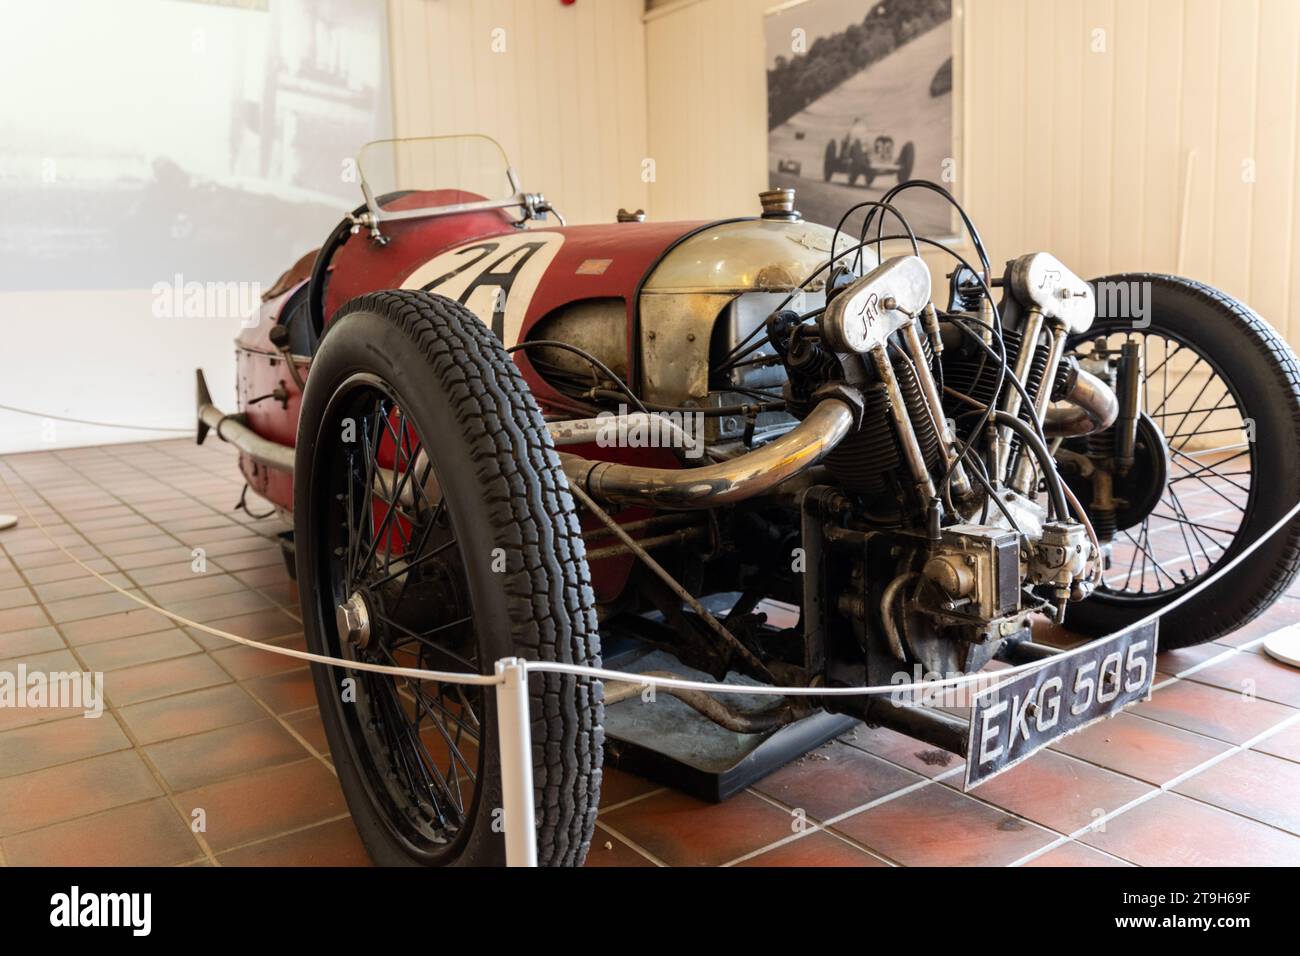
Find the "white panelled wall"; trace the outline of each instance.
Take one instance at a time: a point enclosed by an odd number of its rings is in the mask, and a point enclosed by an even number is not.
[[[646,79],[643,0],[581,0],[569,6],[557,0],[389,0],[394,124],[398,137],[473,132],[486,133],[499,141],[521,175],[524,189],[543,192],[571,222],[613,221],[618,208],[645,208],[646,188],[640,171],[646,156]]]
[[[1300,335],[1300,165],[1297,161],[1297,63],[1300,56],[1300,0],[959,0],[956,91],[962,113],[958,152],[959,194],[979,226],[995,263],[1027,251],[1049,249],[1082,275],[1142,270],[1178,272],[1210,283],[1250,303],[1297,345]],[[648,144],[659,173],[648,194],[655,218],[752,213],[755,193],[767,184],[763,15],[777,0],[671,0],[654,4],[646,16]]]

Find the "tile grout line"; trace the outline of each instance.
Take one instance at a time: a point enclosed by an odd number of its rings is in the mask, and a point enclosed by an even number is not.
[[[664,787],[656,787],[644,793],[637,795],[614,804],[607,807],[598,807],[598,816],[619,810],[661,793],[668,792],[668,788]]]
[[[212,656],[211,649],[196,641],[200,649],[197,653],[203,654],[207,659],[221,670],[229,675],[234,683],[236,684],[256,702],[259,706],[302,746],[309,756],[313,757],[325,766],[331,775],[337,777],[337,772],[333,765],[322,755],[293,727],[270,707],[266,703],[263,699],[241,680],[237,678],[232,674],[217,660]],[[118,495],[105,489],[81,470],[75,466],[69,466],[71,470],[81,477],[81,479],[88,482],[104,491],[134,514],[143,519],[149,524],[173,539],[183,548],[189,548],[190,546],[175,534],[163,528],[129,502],[123,499]],[[40,492],[28,485],[28,486],[37,496],[46,501],[47,506],[56,514],[63,518],[63,513],[57,508]],[[177,488],[169,482],[161,482],[193,499],[183,489]],[[214,509],[214,514],[221,514]],[[77,655],[78,660],[81,660],[80,655]],[[140,469],[132,467],[138,472]],[[131,579],[134,584],[134,577]],[[69,527],[73,527],[69,522]],[[66,641],[65,636],[65,643],[70,643]]]
[[[58,827],[93,819],[121,810],[143,806],[152,802],[166,799],[165,794],[155,794],[133,800],[84,815],[42,824],[38,826],[15,831],[2,838],[6,840],[16,837],[25,837],[42,833]],[[172,866],[181,866],[188,865],[196,861],[209,859],[196,841],[197,855]],[[115,751],[121,753],[126,751]]]
[[[961,771],[964,767],[957,767],[931,778],[923,777],[915,782],[888,794],[815,824],[804,831],[795,833],[722,864],[723,867],[730,867],[765,852],[796,841],[821,830],[827,830],[846,819],[909,794],[950,777]]]
[[[903,865],[888,857],[879,851],[875,850],[832,828],[826,828],[821,831],[826,835],[892,867],[899,867]],[[792,814],[797,808],[792,807],[751,787],[746,788],[746,792],[776,808]],[[721,865],[725,867],[730,867],[744,861],[741,857],[737,859]],[[755,857],[746,857],[751,859]]]
[[[1107,819],[1111,819],[1128,809],[1157,795],[1158,793],[1175,786],[1187,779],[1206,769],[1220,761],[1232,755],[1250,747],[1255,743],[1270,736],[1274,733],[1278,732],[1293,721],[1296,717],[1300,717],[1299,713],[1284,720],[1269,730],[1252,738],[1248,741],[1242,744],[1238,745],[1218,756],[1168,782],[1158,790],[1154,790],[1150,793],[1118,810],[1113,812],[1113,814],[1094,822],[1090,827],[1086,827],[1076,833],[1082,833],[1101,824]],[[1223,652],[1212,658],[1184,670],[1156,686],[1154,689],[1161,689],[1200,670],[1210,667],[1225,660],[1229,659],[1237,654],[1247,650],[1266,639],[1270,635],[1265,636],[1236,647],[1229,647]],[[830,819],[812,829],[814,833],[816,829],[821,829],[825,828],[829,834],[851,845],[857,846],[850,841],[841,837],[836,833],[830,829],[831,825],[839,820],[870,808],[873,805],[877,805],[881,802],[887,802],[887,800],[904,795],[901,791],[888,795],[879,801],[872,804],[868,804],[844,814],[839,817]],[[90,482],[96,487],[118,501],[123,503],[126,508],[144,519],[147,523],[161,531],[165,534],[179,541],[178,536],[174,533],[163,528],[151,519],[143,515],[133,506],[125,503],[121,497],[101,486],[96,482]],[[182,491],[181,494],[186,498],[206,509],[212,511],[214,515],[219,516],[232,523],[236,526],[241,526],[245,523],[227,517],[214,507],[209,505],[204,501],[195,497],[188,492]],[[940,775],[936,777],[919,780],[916,784],[904,789],[908,791],[919,789],[928,783],[939,782],[946,779],[951,776],[961,768],[954,768],[954,770]],[[649,859],[653,859],[653,857],[645,853],[631,841],[619,834],[611,828],[606,825],[597,823],[609,832],[617,836],[626,844],[641,852]],[[635,797],[607,809],[612,810],[634,803],[656,792],[662,792],[662,787],[661,789]],[[1018,816],[1003,808],[990,804],[975,796],[964,794],[977,802],[1006,814],[1013,816]],[[278,604],[275,599],[261,593],[260,589],[253,585],[247,584],[243,581],[239,582],[249,589],[255,591],[265,597],[282,610],[286,610],[284,606]],[[789,842],[793,839],[797,839],[799,835],[795,835],[791,837],[765,847],[756,852],[764,852],[775,847]],[[166,453],[169,457],[181,464],[188,466],[189,463],[185,461],[178,456],[172,454],[169,449]],[[253,696],[271,716],[278,718],[262,701],[250,692],[250,696]],[[1177,727],[1177,725],[1167,724],[1163,721],[1143,715],[1136,715],[1151,721],[1165,725]],[[79,536],[83,537],[79,528],[64,519],[65,525],[70,529],[74,529]],[[1226,743],[1231,742],[1220,741],[1216,738],[1206,735],[1198,734],[1194,731],[1185,731],[1217,742]],[[749,791],[754,793],[762,799],[774,805],[779,805],[765,796],[754,791]],[[1049,832],[1059,832],[1043,826],[1032,821],[1026,821],[1037,827],[1045,829]],[[1039,855],[1054,847],[1049,846],[1034,853],[1029,858]],[[156,479],[161,483],[175,489],[175,485],[170,482],[163,479]],[[87,546],[98,552],[98,546],[90,543],[87,538]],[[881,759],[892,764],[894,762],[882,757],[873,754],[877,759]],[[134,465],[130,465],[131,469],[137,472],[142,471],[139,467]],[[85,477],[79,468],[71,466],[73,470]],[[251,529],[255,533],[265,538],[266,536],[256,529]],[[126,461],[119,456],[112,455],[115,460]],[[116,563],[105,555],[104,558],[111,564]],[[1115,771],[1110,768],[1101,768],[1111,772],[1119,774],[1119,772]],[[62,513],[56,509],[51,509],[57,514],[62,518]],[[24,485],[28,485],[27,479],[19,478]],[[860,848],[869,853],[874,854],[869,848]],[[1071,759],[1079,759],[1067,754],[1062,754]],[[210,655],[210,651],[202,647],[202,651]],[[236,573],[233,569],[228,569],[232,576]],[[309,746],[304,743],[304,746],[308,748],[309,752],[313,752]],[[1247,820],[1253,819],[1242,815],[1238,815]],[[1223,808],[1216,808],[1226,812],[1233,813]],[[297,736],[292,729],[285,727],[292,733]],[[39,495],[42,499],[48,501],[43,495]],[[1011,865],[1019,865],[1023,860]],[[130,572],[121,572],[128,576]],[[242,687],[242,682],[235,682]],[[1145,784],[1150,785],[1145,781],[1139,781]],[[661,861],[657,861],[659,865],[663,865]],[[1066,837],[1067,842],[1072,838]],[[862,751],[866,754],[870,751]],[[1091,763],[1087,761],[1081,761],[1085,763]],[[739,862],[739,859],[731,862]],[[1176,728],[1178,729],[1187,730],[1184,728]],[[1127,776],[1129,775],[1120,774],[1121,776]],[[16,564],[14,569],[18,570]],[[897,767],[902,765],[894,764]],[[852,746],[850,743],[845,745]],[[185,542],[179,542],[183,545]],[[334,771],[331,765],[331,771]],[[274,540],[269,538],[266,540]],[[39,603],[39,595],[37,599]],[[1106,851],[1098,851],[1103,853]],[[273,837],[267,839],[273,839]],[[25,574],[24,579],[26,580]]]
[[[595,825],[620,841],[638,853],[656,866],[662,868],[668,868],[668,864],[606,822],[601,822],[598,817]]]
[[[224,848],[219,852],[222,856],[238,851],[259,846],[290,836],[302,833],[345,820],[351,821],[351,815],[348,811],[322,820],[241,843]]]
[[[964,791],[957,791],[966,797],[984,806],[995,810],[1006,815],[1018,818],[1050,833],[1056,833],[1061,839],[1054,843],[1050,843],[1045,847],[1038,850],[1031,855],[1012,862],[1007,866],[1018,866],[1037,856],[1067,842],[1074,842],[1073,835],[1064,834],[1060,831],[1019,815],[1005,808],[989,802],[975,794]],[[808,832],[812,832],[816,829],[825,829],[829,831],[835,824],[848,817],[867,810],[888,801],[905,795],[904,790],[908,793],[921,789],[929,783],[941,782],[963,769],[959,767],[941,774],[921,780],[900,791],[896,791],[882,798],[876,803],[868,804],[822,822]],[[1253,640],[1239,646],[1229,647],[1221,654],[1217,655],[1209,661],[1204,662],[1170,677],[1167,681],[1162,682],[1161,687],[1167,686],[1184,678],[1185,674],[1201,669],[1211,663],[1225,660],[1245,651],[1268,638],[1271,634]],[[733,860],[722,866],[731,866],[767,851],[792,842],[808,834],[803,833],[792,835],[774,843]],[[1098,768],[1138,782],[1147,786],[1156,787],[1157,785],[1114,769],[1066,754],[1060,754]],[[1272,728],[1263,735],[1253,739],[1247,743],[1252,743],[1262,739],[1276,731],[1282,728],[1282,724],[1288,724],[1300,717],[1300,710],[1296,713],[1284,719],[1282,723]],[[1119,814],[1123,811],[1137,805],[1137,803],[1132,803],[1116,810],[1112,814],[1094,821],[1090,826],[1095,827]],[[861,752],[885,761],[910,772],[915,772],[885,757],[862,750]],[[1256,823],[1263,822],[1218,806],[1217,809]],[[1138,798],[1138,802],[1144,802],[1160,793],[1161,789],[1154,789],[1142,797]],[[1230,750],[1217,757],[1216,761],[1231,755],[1236,751]],[[1219,743],[1231,743],[1226,741],[1220,741],[1216,738],[1198,734],[1206,739],[1215,741]],[[1180,778],[1177,778],[1172,782],[1165,786],[1173,786],[1184,781]],[[1142,715],[1135,715],[1156,723],[1164,723]],[[1200,769],[1208,769],[1208,764]],[[1189,733],[1196,733],[1193,731],[1185,731]],[[1084,828],[1081,832],[1090,828]],[[1053,753],[1060,753],[1058,750]],[[1185,728],[1175,728],[1181,730]]]
[[[205,838],[200,834],[192,830],[191,820],[186,818],[173,790],[169,786],[130,727],[116,716],[119,707],[112,705],[109,709],[136,753],[153,775],[186,826],[191,828],[191,832],[213,866],[220,865]],[[308,756],[323,764],[331,775],[337,777],[337,772],[333,765],[313,747],[301,734],[279,715],[274,712],[258,694],[232,675],[213,657],[207,648],[200,646],[200,652],[223,672],[227,673],[231,680],[253,699],[259,706],[302,746]],[[132,505],[115,494],[104,489],[74,466],[70,468],[83,479],[103,491],[154,527],[159,527]],[[88,670],[84,660],[67,639],[60,625],[51,620],[51,624],[58,632],[71,653],[83,670]],[[65,519],[61,510],[53,505],[44,494],[20,478],[21,482],[34,494],[46,503],[47,507],[72,527]],[[30,581],[23,570],[15,565],[15,569],[30,587]],[[185,543],[171,533],[159,528],[185,548]],[[225,779],[234,779],[238,774]],[[91,546],[98,552],[98,547]]]
[[[1152,790],[1123,805],[1071,834],[1064,836],[1054,844],[1039,849],[1013,862],[1009,866],[1019,866],[1065,843],[1078,842],[1078,837],[1101,827],[1125,813],[1163,794],[1172,792],[1173,788],[1181,784],[1229,758],[1252,748],[1256,744],[1300,721],[1300,710],[1267,730],[1213,757],[1157,786]],[[1290,832],[1228,809],[1200,800],[1195,800],[1200,803],[1239,818],[1270,827],[1281,832]]]
[[[144,750],[135,734],[117,715],[117,707],[109,702],[106,710],[131,745],[133,751],[149,772],[174,810],[181,818],[182,823],[189,831],[203,853],[214,866],[219,865],[209,845],[203,835],[193,830],[192,823],[180,806],[175,793],[152,760]],[[74,647],[69,643],[59,624],[51,621],[51,625],[68,646],[68,651],[84,673],[94,673]],[[23,569],[15,567],[21,577],[30,584],[30,580]],[[52,509],[57,513],[62,514],[56,509]]]

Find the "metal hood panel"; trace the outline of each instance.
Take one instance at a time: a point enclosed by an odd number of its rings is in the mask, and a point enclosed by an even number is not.
[[[834,229],[810,222],[754,219],[721,223],[703,230],[682,241],[665,256],[642,287],[645,293],[741,293],[751,291],[789,291],[829,259]],[[852,246],[856,238],[842,233],[837,247],[842,251]],[[824,274],[807,287],[810,292],[820,289]],[[863,252],[869,268],[875,265],[874,253]]]

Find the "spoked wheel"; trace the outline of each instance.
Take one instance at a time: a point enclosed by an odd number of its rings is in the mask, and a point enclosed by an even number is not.
[[[1087,334],[1073,344],[1082,358],[1100,348],[1116,352],[1124,342],[1136,343],[1144,361],[1144,415],[1139,422],[1133,466],[1114,481],[1115,509],[1097,513],[1089,485],[1071,479],[1100,531],[1114,530],[1112,560],[1095,595],[1070,610],[1070,624],[1095,633],[1118,628],[1178,599],[1230,561],[1280,519],[1300,498],[1300,370],[1290,349],[1253,311],[1219,292],[1189,280],[1159,275],[1122,275],[1098,280],[1099,317]],[[1161,646],[1173,648],[1206,642],[1244,625],[1268,607],[1300,573],[1300,521],[1294,521],[1224,577],[1172,611],[1161,625]],[[1130,305],[1145,303],[1145,317],[1116,316],[1108,288],[1124,288]],[[1113,451],[1114,429],[1088,438],[1088,451],[1104,456]]]
[[[442,671],[491,674],[496,659],[513,656],[599,666],[599,643],[587,565],[572,498],[544,424],[525,384],[502,346],[470,311],[452,301],[418,292],[383,292],[353,300],[334,319],[314,359],[301,411],[295,479],[295,540],[306,635],[311,650],[344,659]],[[356,827],[378,864],[483,865],[504,862],[494,698],[490,688],[394,677],[338,666],[312,665],[323,722]],[[588,849],[598,801],[603,733],[599,683],[567,676],[534,674],[530,679],[539,863],[580,864]]]

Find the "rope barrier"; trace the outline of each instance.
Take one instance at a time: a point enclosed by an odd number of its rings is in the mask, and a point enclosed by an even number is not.
[[[761,684],[728,684],[662,677],[557,662],[524,660],[520,662],[527,671],[563,674],[717,694],[827,697],[868,696],[929,691],[978,682],[994,682],[993,690],[1012,677],[1085,653],[1119,634],[1148,624],[1189,600],[1234,569],[1300,513],[1300,503],[1295,504],[1283,517],[1220,569],[1165,606],[1124,628],[1046,658],[1017,665],[989,673],[980,672],[935,680],[898,684],[839,687],[783,687]],[[0,473],[0,480],[30,521],[58,549],[89,574],[141,606],[161,614],[178,623],[242,645],[293,658],[327,665],[421,680],[484,686],[503,683],[501,674],[481,675],[384,665],[329,656],[278,646],[238,635],[191,620],[159,606],[127,590],[92,568],[55,539],[14,492],[8,480]]]
[[[989,674],[979,673],[941,680],[879,686],[823,688],[785,688],[762,685],[729,685],[643,675],[586,666],[508,658],[495,661],[492,676],[398,667],[343,659],[272,645],[189,620],[127,591],[94,569],[57,541],[14,492],[7,478],[0,471],[0,482],[26,515],[52,544],[88,573],[135,602],[181,624],[242,645],[301,660],[419,680],[497,687],[496,702],[504,848],[508,867],[537,867],[537,839],[528,682],[529,672],[549,672],[700,691],[713,694],[763,694],[787,696],[855,696],[925,690],[990,679],[1001,682],[1007,678],[1083,652],[1116,635],[1103,637],[1055,656]],[[1228,572],[1300,513],[1300,503],[1229,563],[1175,601],[1129,627],[1140,627],[1194,596]]]
[[[192,433],[193,427],[182,428],[169,426],[147,426],[90,420],[31,410],[4,404],[0,404],[0,411],[6,411],[21,415],[90,426],[149,432]]]

